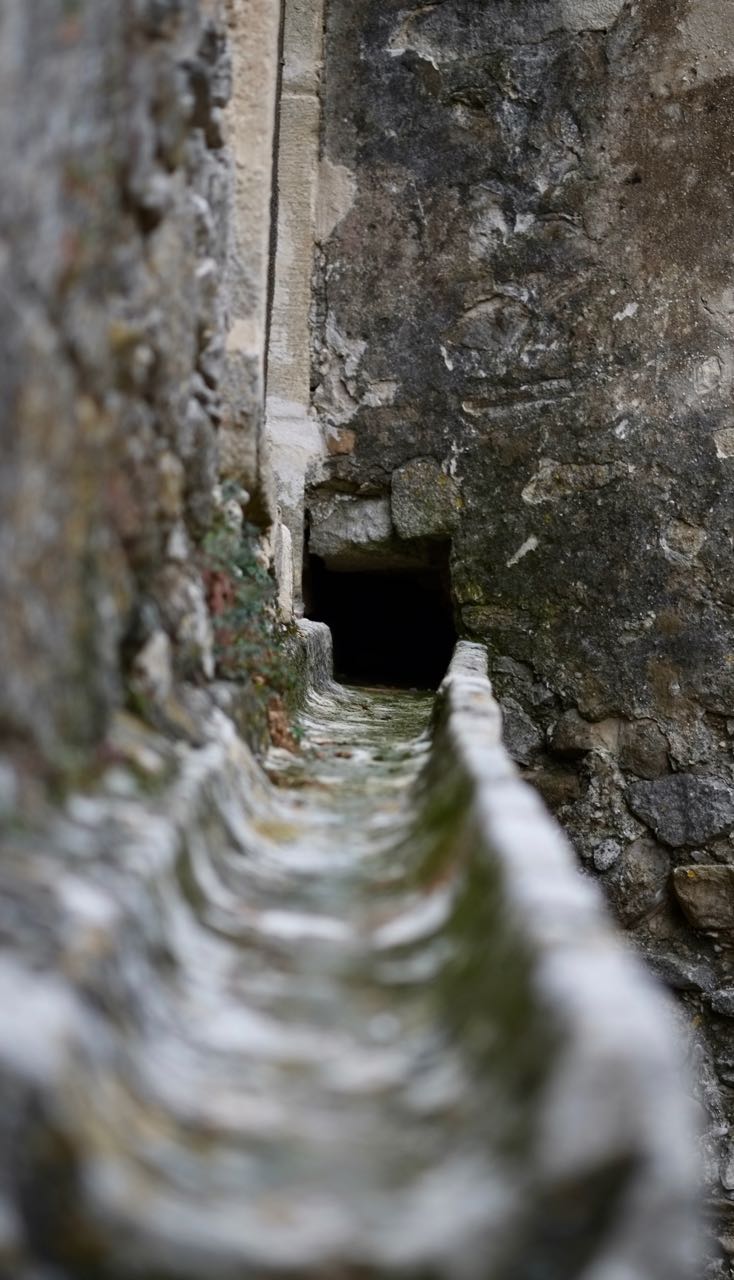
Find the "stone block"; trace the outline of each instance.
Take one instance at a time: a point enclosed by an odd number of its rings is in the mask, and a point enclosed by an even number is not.
[[[613,720],[595,723],[583,719],[576,710],[570,710],[562,715],[554,726],[550,734],[550,746],[554,755],[571,759],[581,757],[592,751],[614,750],[617,744],[618,732],[618,722]]]
[[[632,813],[653,830],[660,840],[673,847],[700,845],[717,836],[726,834],[734,825],[734,790],[732,786],[715,777],[681,772],[657,780],[634,783],[627,789],[627,800]]]
[[[656,779],[667,773],[669,767],[668,754],[669,747],[666,737],[653,720],[641,720],[623,724],[620,731],[619,760],[621,768],[630,772],[644,779]]]
[[[711,997],[711,1006],[713,1011],[724,1017],[730,1018],[734,1018],[734,988],[730,987],[716,990]]]
[[[396,541],[391,517],[390,504],[388,498],[376,497],[355,499],[352,495],[326,492],[312,495],[309,504],[311,528],[310,551],[321,557],[332,567],[349,568],[371,561],[385,565],[394,563]]]
[[[734,930],[734,867],[725,865],[680,867],[675,870],[673,876],[673,884],[676,896],[687,918],[696,928],[708,930]]]
[[[513,760],[522,765],[530,765],[543,747],[544,740],[541,732],[516,700],[510,697],[501,699],[503,715],[503,735],[506,748]]]
[[[392,478],[392,516],[398,535],[404,539],[448,537],[457,526],[462,506],[462,501],[457,482],[444,472],[433,458],[416,458],[394,471]]]
[[[649,839],[642,838],[633,842],[622,852],[605,876],[605,886],[617,914],[624,925],[631,926],[654,913],[665,900],[668,890],[670,867],[670,854],[666,849]]]

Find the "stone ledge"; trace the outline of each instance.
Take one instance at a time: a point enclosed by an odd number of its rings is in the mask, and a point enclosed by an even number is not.
[[[555,1028],[555,1051],[548,1054],[526,1161],[522,1240],[554,1239],[562,1249],[563,1222],[571,1204],[569,1232],[587,1229],[600,1176],[610,1187],[617,1176],[617,1207],[600,1218],[598,1240],[588,1239],[589,1266],[580,1273],[592,1280],[671,1280],[696,1275],[695,1189],[697,1180],[693,1116],[672,1016],[664,995],[617,934],[595,885],[578,872],[571,848],[534,791],[520,779],[502,743],[501,713],[491,691],[484,646],[460,641],[438,695],[431,771],[449,769],[469,801],[469,827],[497,881],[496,927],[520,937],[529,957],[531,997],[540,1006],[546,1026]]]

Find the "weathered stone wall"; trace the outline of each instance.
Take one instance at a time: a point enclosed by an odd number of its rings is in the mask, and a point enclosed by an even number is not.
[[[521,574],[552,562],[558,599],[568,592],[564,557],[585,554],[584,521],[599,492],[636,497],[622,462],[596,458],[586,440],[612,385],[615,355],[593,345],[603,279],[621,278],[614,230],[603,223],[614,181],[582,133],[618,129],[606,95],[636,101],[644,54],[604,46],[603,26],[619,4],[435,5],[410,13],[332,2],[326,148],[316,182],[321,43],[320,8],[294,0],[287,7],[281,227],[296,212],[298,237],[282,237],[273,285],[285,328],[275,331],[272,396],[291,405],[272,438],[287,469],[271,484],[264,415],[280,13],[276,0],[51,0],[43,6],[10,0],[0,9],[0,215],[2,470],[0,497],[0,735],[17,770],[0,766],[3,911],[0,1204],[0,1271],[33,1280],[49,1265],[70,1274],[239,1274],[253,1267],[252,1219],[243,1218],[243,1115],[256,1095],[232,1044],[253,1045],[242,937],[272,925],[273,897],[252,853],[264,853],[279,894],[295,883],[270,856],[268,831],[294,830],[293,809],[281,810],[228,714],[251,739],[263,716],[229,678],[245,670],[267,688],[277,661],[257,630],[272,555],[289,560],[276,502],[300,539],[302,469],[314,453],[305,354],[312,235],[328,243],[316,304],[320,382],[315,399],[325,422],[324,492],[312,501],[314,549],[332,536],[339,556],[362,565],[364,529],[375,531],[373,554],[405,569],[453,536],[455,597],[465,628],[490,641],[513,698],[515,755],[580,801],[566,816],[599,864],[583,771],[554,761],[582,755],[611,817],[602,821],[608,867],[633,865],[614,841],[643,831],[619,800],[626,715],[606,667],[590,702],[583,624],[559,625],[551,646],[540,624],[551,578],[540,574],[530,606]],[[538,835],[539,809],[518,810],[503,755],[480,740],[468,838],[474,851],[506,854],[504,927],[525,915],[541,984],[575,1053],[561,1064],[533,1145],[526,1211],[576,1256],[577,1179],[601,1175],[582,1199],[620,1267],[653,1251],[672,1271],[687,1271],[689,1164],[666,1037],[635,977],[561,858],[552,920],[514,842]],[[473,773],[477,687],[446,691],[445,739],[462,796]],[[723,772],[708,769],[692,810],[669,779],[668,830],[688,835],[729,805]],[[619,977],[601,1001],[586,946],[604,969],[605,935]],[[693,390],[714,396],[725,359],[704,355]],[[250,1197],[273,1239],[283,1234],[270,1194]],[[656,733],[687,744],[690,725],[662,711]],[[631,1187],[618,1239],[605,1230],[611,1201]],[[267,705],[273,739],[293,748],[283,706]],[[65,803],[32,783],[40,768],[63,776]],[[630,803],[653,826],[657,795],[641,790]],[[677,880],[690,898],[712,882],[683,869]],[[521,1000],[509,1010],[513,1033],[530,1046]],[[272,987],[273,950],[261,950],[253,966]],[[570,297],[589,301],[589,313],[572,334]],[[687,564],[686,529],[664,543]],[[611,1070],[615,1079],[597,1113],[593,1095]],[[482,967],[491,962],[483,923],[476,938]],[[713,953],[696,968],[716,987]],[[545,537],[523,526],[539,508]],[[580,729],[573,708],[604,723]],[[577,516],[579,542],[566,535],[569,510]],[[618,323],[637,317],[625,293]],[[300,1240],[287,1265],[308,1265]],[[495,566],[521,567],[503,586]],[[481,916],[502,899],[480,893]],[[721,454],[730,439],[723,419],[716,436]],[[686,40],[714,38],[694,23]],[[666,872],[670,855],[648,842]]]
[[[276,179],[276,138],[282,15],[282,0],[227,0],[227,14],[232,64],[232,94],[225,118],[226,139],[233,162],[234,175],[225,286],[228,309],[224,385],[226,406],[220,433],[220,460],[223,474],[244,488],[251,500],[249,513],[261,523],[271,524],[274,516],[273,482],[268,456],[265,427],[265,393],[268,325],[274,240],[272,221],[274,186]]]
[[[10,748],[65,766],[100,737],[142,650],[139,678],[161,690],[174,676],[202,680],[214,674],[211,627],[193,550],[213,521],[217,479],[230,477],[230,498],[263,523],[268,517],[260,447],[279,6],[235,0],[54,0],[41,6],[10,0],[0,10],[0,154],[4,166],[0,204],[0,390],[3,463],[0,481],[0,658],[4,675],[0,703],[0,729]],[[225,117],[232,86],[227,24],[241,33],[247,22],[249,44],[236,43],[237,96]],[[227,135],[236,140],[235,182]],[[238,120],[250,124],[244,138],[237,133]]]
[[[426,508],[421,530],[445,538],[452,522],[434,512],[438,471],[455,486],[452,562],[455,609],[464,633],[488,642],[512,751],[559,813],[585,862],[602,877],[622,919],[649,948],[659,969],[706,1020],[720,1090],[734,1084],[730,931],[734,918],[732,738],[734,727],[734,636],[730,571],[734,519],[730,472],[734,450],[731,274],[734,190],[729,154],[734,110],[734,34],[728,5],[720,0],[501,0],[490,5],[454,0],[410,9],[398,3],[331,0],[327,27],[325,159],[352,176],[354,200],[322,247],[314,393],[334,455],[315,479],[311,500],[314,546],[326,544],[320,528],[339,490],[382,513],[385,528],[370,550],[388,549],[399,529],[408,463],[412,509]],[[721,1196],[734,1190],[729,1154],[724,1149]]]
[[[286,531],[281,580],[290,578],[291,598],[299,608],[302,598],[305,478],[310,463],[323,451],[321,435],[311,410],[310,333],[314,247],[319,211],[319,152],[324,10],[323,0],[285,0],[277,182],[278,192],[277,251],[273,267],[273,302],[268,357],[267,431],[274,474],[277,505]]]

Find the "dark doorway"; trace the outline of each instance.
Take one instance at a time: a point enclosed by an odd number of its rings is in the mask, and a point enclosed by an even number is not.
[[[307,617],[329,624],[333,635],[336,678],[348,682],[419,688],[436,688],[446,672],[456,640],[449,586],[448,565],[405,570],[338,571],[329,569],[319,557],[311,556],[308,563],[306,590]]]

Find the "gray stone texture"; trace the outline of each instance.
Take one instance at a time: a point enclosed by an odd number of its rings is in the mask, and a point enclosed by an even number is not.
[[[391,495],[392,516],[398,536],[403,539],[448,537],[457,526],[461,507],[461,497],[455,482],[432,458],[416,458],[395,470],[392,476]]]
[[[651,916],[664,902],[669,890],[670,870],[669,852],[653,841],[642,838],[633,842],[620,852],[609,868],[595,858],[595,864],[599,870],[607,872],[604,881],[604,886],[620,920],[628,926]]]
[[[93,745],[122,696],[125,672],[120,653],[146,645],[161,624],[169,631],[177,663],[178,615],[189,619],[182,663],[189,673],[211,674],[205,617],[191,620],[202,587],[182,564],[211,518],[222,402],[219,390],[224,344],[224,318],[219,283],[225,256],[230,177],[220,118],[230,90],[223,7],[219,0],[51,0],[42,6],[11,0],[0,7],[0,153],[3,169],[0,217],[0,429],[3,464],[0,476],[0,597],[1,731],[9,743],[64,764],[75,749]]]
[[[511,697],[505,697],[502,702],[503,722],[503,737],[508,751],[513,760],[522,765],[531,765],[543,747],[543,737],[537,727],[518,702]]]
[[[692,728],[699,716],[708,728],[734,709],[728,527],[732,517],[725,430],[730,414],[730,227],[734,195],[723,161],[734,107],[726,45],[715,58],[699,29],[712,0],[649,1],[635,6],[512,2],[480,6],[461,0],[410,9],[358,0],[329,8],[325,142],[329,160],[349,168],[357,182],[355,200],[325,246],[317,375],[340,362],[329,334],[346,334],[360,358],[351,372],[355,452],[330,459],[328,485],[390,487],[414,457],[453,458],[464,502],[453,544],[455,600],[463,625],[500,655],[526,662],[567,706],[594,722],[614,713],[664,735],[667,722]],[[656,744],[627,748],[630,772],[664,769]],[[373,403],[371,386],[393,385],[391,403]]]
[[[715,778],[690,774],[674,774],[654,781],[633,783],[628,790],[628,800],[632,812],[654,831],[663,842],[673,847],[701,845],[715,837],[729,832],[734,824],[734,788]]]
[[[676,896],[687,917],[696,928],[717,931],[734,929],[734,866],[696,866],[676,868],[673,880]]]
[[[460,642],[439,693],[434,721],[433,757],[426,770],[430,796],[459,784],[468,794],[463,841],[497,875],[492,891],[480,900],[494,903],[498,918],[486,931],[485,955],[495,950],[504,957],[499,982],[504,989],[513,970],[513,926],[525,940],[530,967],[541,996],[546,1031],[559,1018],[565,1040],[559,1056],[549,1049],[543,1086],[535,1103],[539,1130],[545,1138],[537,1147],[536,1182],[526,1193],[503,1264],[494,1270],[489,1245],[487,1274],[501,1276],[537,1274],[623,1276],[638,1280],[697,1274],[686,1233],[685,1196],[680,1200],[682,1167],[674,1136],[690,1105],[670,1090],[670,1056],[676,1054],[667,1017],[659,1023],[654,991],[641,972],[628,984],[637,962],[613,939],[597,887],[577,874],[572,852],[532,791],[518,777],[502,741],[502,718],[487,681],[484,646]],[[615,1176],[630,1158],[635,1170],[620,1213],[614,1211]],[[589,1208],[600,1193],[611,1216],[596,1243]],[[657,866],[649,884],[652,893],[667,869],[653,853],[646,866]],[[581,1249],[589,1261],[576,1271]],[[517,987],[512,998],[515,1005],[523,999]],[[527,1012],[529,1026],[533,1020],[532,1001]],[[531,1087],[525,1099],[533,1110]],[[522,1073],[521,1056],[514,1069]]]
[[[734,523],[732,386],[734,183],[728,158],[734,119],[734,32],[729,5],[721,0],[546,0],[451,1],[414,7],[368,0],[331,0],[327,19],[324,147],[327,163],[347,169],[354,181],[352,205],[322,247],[315,311],[314,398],[327,416],[342,387],[354,445],[325,464],[318,488],[386,497],[412,459],[431,457],[454,478],[463,501],[452,536],[452,590],[460,632],[487,643],[499,700],[511,699],[546,737],[546,753],[515,752],[561,818],[588,868],[607,882],[616,908],[660,971],[672,975],[695,1022],[713,1096],[728,1072],[701,990],[683,975],[675,957],[685,946],[718,985],[729,985],[728,957],[685,923],[664,878],[665,854],[651,836],[675,849],[671,865],[732,859],[734,686],[731,545]]]

